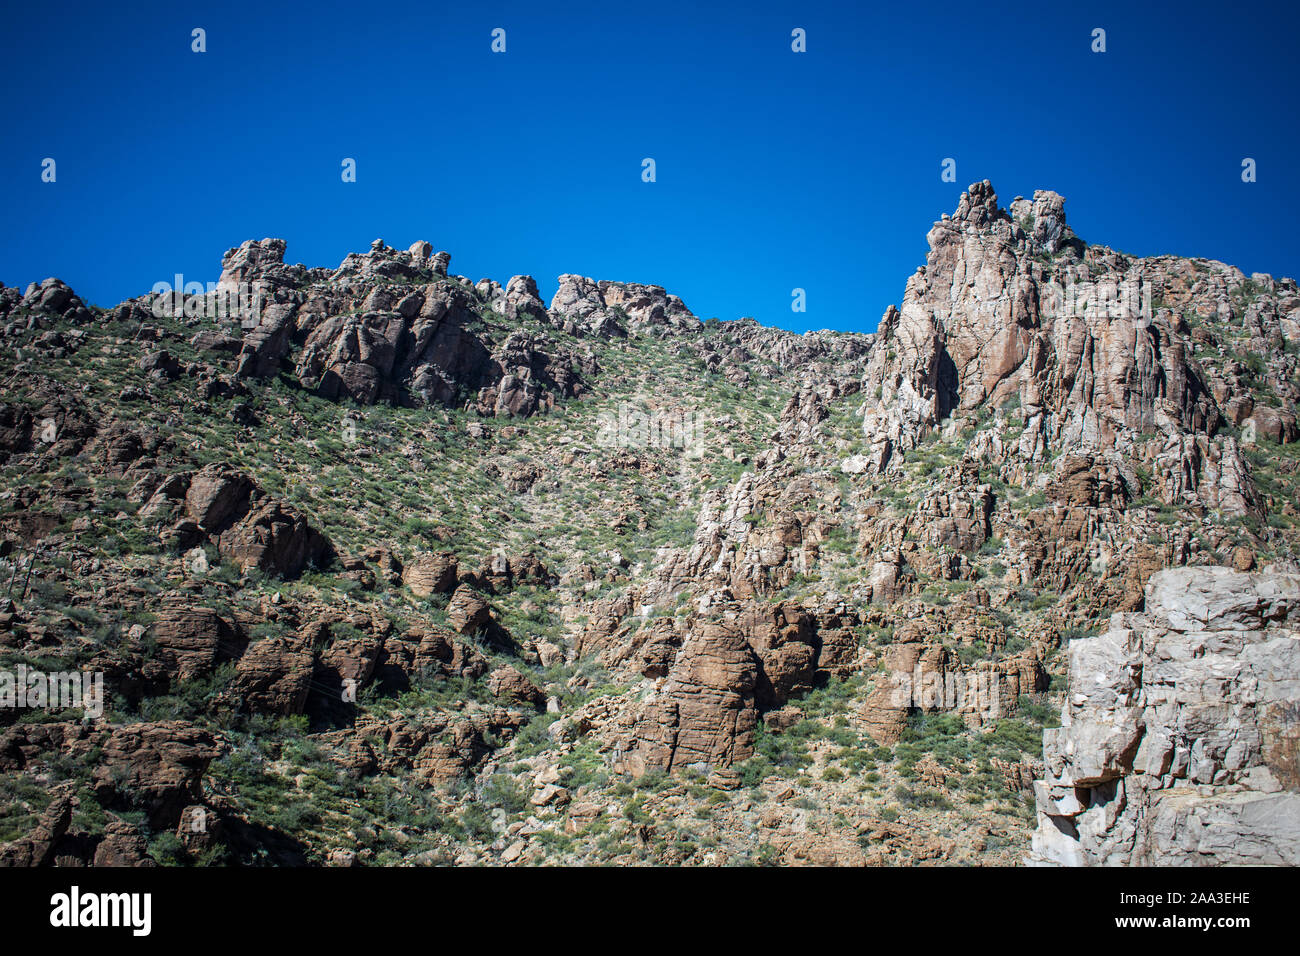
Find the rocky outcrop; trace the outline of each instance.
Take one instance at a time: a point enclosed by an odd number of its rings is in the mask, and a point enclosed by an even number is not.
[[[600,298],[605,308],[626,316],[628,327],[647,329],[660,328],[684,331],[699,331],[699,321],[676,295],[669,294],[660,286],[602,281],[597,284]]]
[[[753,698],[758,676],[758,660],[744,636],[723,622],[702,625],[683,643],[678,662],[663,686],[645,706],[636,723],[635,737],[628,750],[628,766],[635,772],[653,769],[668,771],[695,764],[727,766],[751,755],[758,712]]]
[[[454,591],[447,605],[447,614],[449,623],[458,633],[467,635],[483,632],[491,628],[495,623],[489,604],[469,586],[462,584]]]
[[[491,593],[503,593],[518,585],[544,586],[555,583],[556,579],[537,556],[531,552],[514,555],[508,555],[502,552],[496,552],[475,575],[477,582]]]
[[[452,632],[442,628],[429,626],[386,637],[371,674],[383,691],[404,691],[441,678],[453,677],[474,680],[487,674],[490,668],[487,658],[471,645],[458,639]]]
[[[0,867],[26,867],[45,866],[53,863],[59,843],[67,832],[72,821],[74,800],[69,794],[58,794],[41,815],[36,826],[23,837],[0,846]]]
[[[56,277],[49,277],[39,283],[33,281],[23,290],[0,284],[0,318],[18,317],[25,318],[35,315],[58,317],[73,323],[85,322],[92,314],[83,301],[66,283]],[[19,309],[28,314],[23,316]]]
[[[257,316],[248,320],[249,326],[243,337],[237,356],[236,373],[240,378],[268,378],[278,374],[289,355],[294,334],[297,306],[291,303],[275,303],[261,309]]]
[[[149,855],[147,843],[143,834],[138,827],[124,820],[112,820],[106,825],[102,839],[96,847],[92,863],[97,867],[150,867],[158,865]]]
[[[516,668],[506,665],[493,670],[488,679],[488,689],[494,696],[510,702],[536,708],[544,706],[546,698],[544,693],[527,677]]]
[[[487,673],[489,665],[486,658],[474,648],[454,639],[450,633],[433,627],[420,636],[414,660],[417,669],[431,669],[433,673],[448,676],[477,678]]]
[[[791,333],[746,320],[701,322],[662,287],[564,276],[548,309],[530,276],[469,282],[427,241],[396,250],[379,240],[331,270],[285,265],[282,240],[247,242],[223,259],[221,288],[257,292],[255,314],[153,316],[147,297],[92,311],[58,280],[0,293],[0,356],[15,358],[0,415],[0,455],[13,481],[0,494],[0,648],[16,660],[69,660],[105,675],[105,716],[76,723],[0,710],[0,771],[41,787],[66,778],[95,835],[73,831],[60,789],[7,815],[28,831],[0,851],[0,862],[134,865],[184,851],[205,861],[330,862],[1008,862],[1026,852],[1021,800],[1040,776],[1032,727],[1059,702],[1060,643],[1121,610],[1112,632],[1077,642],[1065,726],[1048,735],[1038,859],[1059,862],[1293,862],[1296,776],[1291,576],[1278,570],[1300,550],[1300,424],[1300,293],[1293,282],[1178,257],[1138,259],[1078,240],[1051,191],[1001,206],[982,182],[930,231],[930,254],[876,334]],[[205,764],[223,743],[198,724],[131,719],[202,710],[201,724],[238,735],[242,760]],[[1258,574],[1239,601],[1237,583],[1156,573],[1211,562]],[[273,815],[255,811],[257,765],[280,793]],[[315,521],[287,502],[310,501],[348,551],[337,556]],[[75,377],[87,367],[129,379],[104,393]],[[272,740],[246,740],[269,718],[287,717]],[[330,410],[324,402],[448,408]],[[644,774],[629,802],[624,773]]]
[[[287,246],[285,240],[277,238],[266,238],[261,240],[247,240],[238,247],[228,250],[222,258],[222,269],[218,285],[219,289],[235,288],[243,284],[263,289],[293,285],[301,279],[305,271],[302,266],[285,266],[284,257]]]
[[[731,489],[707,493],[698,517],[694,542],[687,552],[675,554],[659,571],[662,583],[671,590],[685,581],[697,581],[728,588],[740,598],[769,594],[789,584],[796,574],[805,573],[816,564],[821,540],[831,523],[812,506],[820,491],[810,480],[794,478],[799,469],[793,465],[759,474],[745,473]]]
[[[820,647],[814,618],[795,602],[783,602],[773,605],[752,605],[743,611],[736,622],[736,627],[745,638],[758,660],[755,688],[755,703],[763,711],[783,706],[794,695],[811,690],[816,674]]]
[[[194,473],[179,473],[161,481],[156,477],[149,483],[154,489],[140,511],[141,517],[158,518],[181,511],[185,517],[171,530],[175,541],[185,550],[206,540],[214,544],[221,556],[242,570],[256,569],[292,578],[310,566],[325,566],[333,559],[333,544],[300,512],[279,499],[267,495],[246,475],[226,465],[211,464]]]
[[[655,618],[636,628],[607,621],[603,638],[583,645],[585,653],[599,651],[606,666],[627,668],[654,682],[654,694],[629,720],[628,766],[638,772],[654,769],[668,770],[694,764],[724,768],[751,755],[756,723],[814,687],[821,678],[849,675],[858,666],[858,616],[843,605],[809,609],[793,601],[734,600],[726,592],[714,592],[701,599],[699,609],[687,618]]]
[[[964,666],[944,645],[917,641],[890,646],[883,657],[884,669],[862,706],[860,716],[873,739],[886,745],[897,742],[910,714],[917,711],[953,713],[963,717],[972,728],[1015,714],[1020,696],[1045,691],[1050,680],[1035,649],[994,661],[983,661]]]
[[[123,805],[143,810],[154,827],[174,826],[184,807],[202,801],[200,781],[210,762],[223,752],[225,745],[213,732],[179,721],[161,721],[126,725],[76,743],[70,748],[75,753],[83,753],[89,748],[98,748],[93,783],[97,799],[106,806]]]
[[[303,385],[330,399],[350,399],[366,406],[375,403],[460,405],[476,395],[475,405],[484,415],[527,416],[552,407],[557,400],[576,396],[584,390],[583,378],[596,370],[590,355],[557,346],[542,334],[515,330],[497,345],[483,327],[483,312],[492,308],[510,320],[547,318],[531,276],[514,276],[505,289],[487,279],[472,288],[457,277],[447,277],[448,254],[426,256],[423,242],[402,253],[377,240],[368,253],[352,255],[312,294],[282,289],[316,277],[299,266],[286,273],[283,240],[262,240],[229,252],[223,268],[222,284],[245,282],[273,296],[247,326],[236,368],[242,377],[270,377],[292,362],[294,375]]]
[[[310,692],[314,663],[313,651],[301,641],[275,637],[253,642],[237,664],[235,678],[227,694],[229,701],[240,709],[255,713],[290,715],[303,713]]]
[[[247,517],[219,536],[217,545],[221,555],[242,570],[253,568],[287,577],[296,576],[307,567],[327,564],[332,555],[332,548],[328,539],[309,522],[305,515],[277,499],[264,499],[251,509]]]
[[[1195,357],[1195,347],[1176,317],[1158,304],[1179,277],[1165,259],[1135,259],[1076,240],[1065,223],[1062,197],[1043,190],[1002,210],[988,181],[971,185],[954,214],[933,225],[927,264],[909,279],[901,310],[890,307],[881,322],[864,385],[880,399],[865,412],[864,429],[873,468],[891,468],[927,434],[955,412],[1016,402],[1025,422],[1014,446],[1000,455],[1041,463],[1050,448],[1092,457],[1114,454],[1161,474],[1167,501],[1189,494],[1229,514],[1245,514],[1252,502],[1236,440],[1219,432],[1224,419],[1211,388],[1212,378]]]
[[[594,374],[597,365],[589,355],[566,349],[558,349],[548,337],[522,332],[513,332],[492,354],[491,383],[480,389],[476,406],[480,414],[491,417],[524,417],[553,408],[558,399],[580,396],[586,389],[582,376]]]
[[[178,597],[163,605],[151,627],[146,631],[141,627],[141,644],[147,638],[152,640],[153,647],[141,669],[147,679],[164,682],[160,686],[168,686],[171,680],[186,681],[207,676],[219,663],[239,657],[248,641],[237,625],[223,618],[213,609],[189,606]]]
[[[427,597],[435,593],[448,594],[454,591],[458,583],[459,566],[455,555],[447,552],[439,553],[421,553],[405,565],[401,573],[403,583],[418,597]]]
[[[526,720],[518,711],[498,708],[466,716],[424,711],[411,715],[398,715],[382,720],[367,717],[358,722],[357,729],[362,740],[375,739],[379,745],[374,756],[378,769],[390,773],[409,768],[424,782],[441,785],[460,781],[493,750],[489,738],[506,739],[512,736]]]
[[[1114,615],[1109,632],[1069,644],[1069,691],[1060,728],[1044,731],[1045,779],[1034,783],[1039,815],[1031,862],[1071,865],[1294,865],[1300,862],[1300,775],[1297,771],[1297,745],[1300,740],[1300,575],[1270,571],[1253,574],[1211,567],[1166,569],[1153,576],[1146,589],[1146,612]]]
[[[211,465],[203,468],[190,479],[184,498],[186,515],[205,531],[211,533],[220,533],[248,512],[249,498],[254,486],[250,478],[227,466]]]

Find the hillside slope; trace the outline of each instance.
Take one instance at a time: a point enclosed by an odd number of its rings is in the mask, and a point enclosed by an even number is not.
[[[399,252],[379,241],[333,270],[286,264],[284,240],[250,241],[226,253],[216,290],[202,297],[145,295],[107,310],[89,307],[58,279],[0,292],[0,529],[8,605],[0,615],[0,666],[104,674],[104,716],[83,723],[80,708],[0,708],[0,861],[35,863],[1013,863],[1030,854],[1043,752],[1065,700],[1070,640],[1102,633],[1113,612],[1141,613],[1153,573],[1190,564],[1295,570],[1300,296],[1296,284],[1198,259],[1132,257],[1074,237],[1055,192],[1001,206],[985,181],[930,230],[930,254],[873,335],[783,332],[747,320],[702,322],[664,288],[566,275],[548,307],[528,276],[470,282],[425,241]],[[1295,762],[1293,720],[1279,711],[1253,761]]]

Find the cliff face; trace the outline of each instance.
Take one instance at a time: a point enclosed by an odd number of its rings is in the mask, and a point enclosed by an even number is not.
[[[104,673],[109,697],[100,723],[0,709],[0,861],[258,860],[269,834],[277,862],[960,863],[1295,861],[1296,556],[1300,551],[1300,297],[1294,283],[1200,259],[1132,257],[1074,236],[1055,192],[1001,204],[988,182],[973,184],[929,233],[930,253],[874,334],[792,334],[747,320],[703,322],[663,287],[565,274],[548,305],[529,276],[471,281],[423,240],[402,251],[379,241],[331,269],[286,263],[283,239],[249,241],[225,254],[216,293],[171,309],[152,295],[93,309],[58,279],[0,292],[0,570],[11,589],[0,609],[0,668],[34,658]],[[180,735],[199,749],[172,759],[162,741]],[[200,837],[185,822],[197,812],[214,824]]]
[[[1300,776],[1296,753],[1300,733],[1300,576],[1271,570],[1249,575],[1224,568],[1168,569],[1151,577],[1144,614],[1116,614],[1107,633],[1069,644],[1069,687],[1061,728],[1044,731],[1045,779],[1034,784],[1039,820],[1030,861],[1071,865],[1294,865],[1300,862]]]
[[[930,230],[927,263],[909,280],[901,309],[889,308],[881,322],[879,341],[889,344],[873,353],[865,385],[879,394],[880,404],[867,412],[864,427],[873,466],[884,471],[954,411],[1016,404],[1025,423],[1014,444],[989,448],[990,459],[1006,470],[1022,473],[1064,451],[1115,463],[1131,485],[1139,468],[1150,473],[1158,496],[1169,502],[1196,502],[1229,515],[1244,515],[1254,503],[1237,437],[1224,431],[1225,419],[1256,434],[1295,434],[1292,412],[1257,404],[1234,357],[1208,353],[1221,343],[1199,324],[1207,319],[1239,324],[1268,367],[1287,382],[1295,370],[1295,356],[1280,354],[1282,341],[1295,333],[1295,282],[1247,277],[1221,264],[1167,257],[1140,259],[1078,241],[1065,223],[1063,198],[1046,190],[1001,209],[989,183],[971,186],[952,217],[945,217]],[[1246,304],[1230,290],[1248,285],[1260,299]],[[1278,397],[1294,402],[1290,387]]]

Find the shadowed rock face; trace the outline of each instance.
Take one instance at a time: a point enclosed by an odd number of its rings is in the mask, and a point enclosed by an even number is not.
[[[223,752],[225,745],[215,733],[177,721],[162,721],[116,727],[105,736],[93,735],[89,743],[103,748],[103,761],[95,771],[94,787],[101,802],[140,806],[148,815],[152,825],[175,825],[184,807],[197,801],[201,794],[200,780],[209,763]],[[76,752],[87,743],[78,741],[70,748]]]
[[[295,577],[310,565],[324,565],[334,553],[329,539],[300,512],[279,499],[268,496],[246,475],[226,465],[208,465],[192,474],[178,473],[164,480],[147,476],[140,492],[153,488],[140,513],[156,516],[183,509],[184,517],[170,532],[187,549],[206,540],[215,545],[221,556],[244,570],[255,569],[286,577]]]
[[[1300,862],[1300,777],[1296,774],[1300,721],[1296,695],[1300,688],[1300,576],[1269,571],[1251,575],[1224,568],[1185,568],[1161,571],[1149,581],[1145,614],[1116,614],[1107,634],[1071,642],[1069,692],[1060,728],[1044,731],[1046,779],[1034,783],[1040,817],[1031,862],[1077,865],[1294,865]]]

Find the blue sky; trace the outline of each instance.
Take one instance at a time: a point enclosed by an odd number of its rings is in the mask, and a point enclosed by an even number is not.
[[[0,281],[13,286],[57,274],[92,302],[108,306],[173,276],[214,281],[223,251],[248,238],[283,237],[290,261],[332,266],[378,237],[401,248],[420,238],[452,254],[452,270],[473,278],[533,274],[548,301],[562,272],[665,285],[702,317],[749,315],[784,328],[871,330],[925,256],[925,232],[972,180],[991,179],[1003,203],[1042,187],[1063,193],[1070,222],[1082,237],[1133,253],[1202,255],[1278,276],[1300,274],[1300,138],[1294,114],[1300,84],[1294,49],[1300,14],[1286,5],[909,3],[878,10],[856,4],[746,2],[740,5],[570,3],[168,3],[52,3],[9,5],[0,39],[4,148],[0,150]],[[1092,28],[1107,29],[1107,53],[1090,52]],[[207,30],[207,53],[190,52],[193,27]],[[341,182],[342,158],[357,159],[357,183]],[[1242,158],[1257,160],[1258,182],[1241,182]],[[939,179],[944,157],[957,160],[957,184]],[[57,161],[57,183],[40,182],[43,158]],[[807,53],[789,49],[794,27],[807,30]],[[807,313],[789,309],[794,287],[806,289]],[[489,51],[495,27],[506,29],[506,54]],[[656,160],[657,182],[640,180],[644,157]]]

